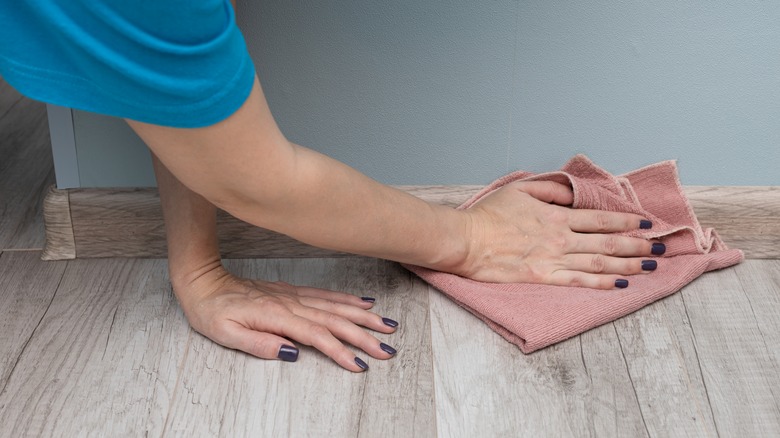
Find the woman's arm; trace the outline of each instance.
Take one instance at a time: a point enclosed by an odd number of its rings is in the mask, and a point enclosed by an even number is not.
[[[165,222],[168,247],[169,272],[174,292],[191,326],[200,333],[225,346],[243,351],[261,358],[295,361],[299,351],[292,340],[317,347],[345,368],[357,372],[364,370],[353,353],[342,344],[342,340],[356,346],[376,359],[387,359],[393,356],[395,350],[361,328],[365,327],[384,333],[396,331],[394,322],[368,311],[374,303],[352,295],[313,288],[299,287],[286,284],[236,278],[225,270],[221,262],[217,239],[216,212],[214,205],[179,182],[154,155],[153,160]]]
[[[227,119],[213,126],[195,129],[178,129],[128,121],[172,173],[187,187],[235,216],[252,224],[283,233],[315,246],[410,263],[486,281],[584,285],[610,289],[619,276],[641,272],[640,260],[623,258],[651,255],[651,244],[641,239],[602,234],[639,228],[640,216],[629,214],[566,209],[549,203],[571,203],[570,189],[552,183],[510,184],[464,212],[429,204],[405,193],[376,182],[345,165],[313,151],[288,142],[278,129],[256,80],[253,91],[243,106]]]

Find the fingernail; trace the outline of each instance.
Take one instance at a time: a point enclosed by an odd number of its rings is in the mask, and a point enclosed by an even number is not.
[[[651,221],[642,219],[644,220],[640,220],[640,224],[639,228],[642,229],[651,229],[653,224],[652,223]]]
[[[282,345],[277,356],[277,358],[283,361],[290,362],[294,362],[298,359],[299,350],[293,346],[287,345]]]
[[[398,322],[395,321],[391,319],[383,317],[382,320],[385,325],[395,328],[396,327],[399,325]]]
[[[366,370],[369,368],[368,365],[368,364],[358,357],[355,357],[355,362],[362,370]]]
[[[653,243],[651,253],[655,255],[661,255],[665,253],[666,249],[666,248],[665,244],[661,243]]]
[[[619,279],[615,281],[615,287],[620,288],[624,288],[628,287],[629,283],[628,280],[624,279]]]
[[[395,355],[397,352],[397,350],[390,346],[384,343],[380,343],[380,348],[387,353],[391,355]]]
[[[375,303],[376,299],[372,297],[361,297],[361,300],[371,303]]]
[[[657,267],[657,262],[654,260],[644,260],[641,262],[641,266],[642,270],[647,271],[652,271],[656,269]]]

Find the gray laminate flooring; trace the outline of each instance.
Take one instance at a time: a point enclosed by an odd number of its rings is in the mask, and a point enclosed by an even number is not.
[[[190,329],[171,292],[164,260],[110,259],[42,262],[38,251],[43,241],[38,203],[52,175],[41,105],[16,96],[2,83],[0,115],[0,317],[0,437],[39,436],[257,436],[390,437],[639,436],[779,436],[780,427],[780,260],[751,260],[733,268],[704,275],[677,293],[633,314],[536,353],[526,356],[468,313],[394,263],[364,258],[227,261],[229,268],[240,275],[324,287],[377,298],[376,311],[401,323],[394,335],[377,335],[400,352],[389,361],[370,360],[370,371],[360,374],[347,373],[317,351],[303,347],[298,363],[259,360],[216,345]]]

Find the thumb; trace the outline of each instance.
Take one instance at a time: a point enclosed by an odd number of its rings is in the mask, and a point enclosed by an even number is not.
[[[551,181],[521,181],[509,184],[519,191],[524,192],[541,201],[561,205],[571,205],[574,199],[572,189],[566,185]]]
[[[299,350],[291,341],[279,336],[246,328],[239,324],[235,324],[225,338],[224,346],[243,351],[251,355],[264,359],[276,359],[288,362],[294,362],[298,359]]]

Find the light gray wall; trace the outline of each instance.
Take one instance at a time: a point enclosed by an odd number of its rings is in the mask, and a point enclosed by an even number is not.
[[[239,19],[274,115],[288,138],[337,158],[379,180],[390,184],[433,184],[484,183],[518,168],[537,171],[555,169],[574,153],[584,153],[616,174],[663,159],[678,159],[683,183],[709,185],[780,185],[780,2],[756,1],[723,2],[631,1],[616,2],[512,1],[277,1],[239,1]],[[81,186],[140,186],[154,184],[147,151],[121,122],[76,111],[75,124]]]

